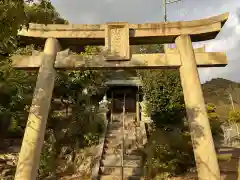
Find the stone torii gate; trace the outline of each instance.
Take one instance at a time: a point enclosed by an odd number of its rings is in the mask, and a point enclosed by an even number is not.
[[[95,25],[62,25],[56,24],[52,25],[30,24],[29,29],[23,29],[18,34],[21,41],[26,44],[45,44],[43,53],[30,56],[12,56],[13,67],[21,69],[39,69],[36,86],[21,148],[15,176],[15,180],[32,180],[36,179],[41,150],[43,144],[45,131],[55,78],[56,74],[56,70],[63,70],[70,69],[74,70],[97,69],[110,69],[167,68],[179,68],[181,81],[186,107],[198,175],[200,180],[220,180],[220,173],[213,140],[199,78],[197,67],[222,67],[227,65],[227,59],[225,53],[213,52],[207,52],[203,49],[193,49],[192,42],[214,39],[228,18],[228,13],[217,16],[200,20],[181,22],[153,23],[139,24],[131,24],[118,22]],[[130,49],[130,45],[141,44],[153,44],[174,43],[175,41],[177,49],[166,49],[165,54],[131,54]],[[72,45],[105,45],[105,49],[101,54],[87,57],[76,55],[69,55],[60,51]]]

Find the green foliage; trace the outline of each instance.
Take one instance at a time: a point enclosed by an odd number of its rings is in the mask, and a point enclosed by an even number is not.
[[[30,4],[26,4],[25,6],[25,10],[28,23],[29,22],[41,24],[67,24],[68,22],[62,18],[61,18],[59,14],[52,5],[50,0],[41,0],[39,1],[38,1],[29,5]]]
[[[185,113],[184,109],[183,96],[182,90],[178,73],[178,71],[174,70],[146,70],[137,71],[143,83],[143,92],[145,96],[147,103],[147,112],[149,116],[152,116],[153,120],[157,119],[155,122],[158,128],[162,125],[165,126],[168,124],[177,124],[182,122],[182,118],[184,117]]]
[[[84,144],[86,144],[88,146],[94,145],[98,144],[99,140],[99,134],[98,133],[94,133],[94,134],[90,132],[90,133],[85,134],[84,137]]]
[[[147,45],[132,45],[131,48],[131,52],[134,53],[138,54],[149,53],[160,53],[164,52],[164,49],[162,45],[160,44],[151,44]]]
[[[98,143],[98,138],[104,126],[101,116],[98,115],[98,101],[101,97],[104,87],[103,85],[106,79],[106,74],[103,72],[90,70],[88,71],[72,71],[58,72],[56,81],[56,85],[53,94],[53,101],[51,110],[48,121],[46,134],[40,161],[39,178],[43,179],[55,172],[58,165],[59,158],[63,160],[66,154],[62,153],[62,147],[68,146],[74,161],[77,150],[86,146],[90,146]],[[62,19],[48,0],[40,0],[30,4],[19,1],[11,1],[11,3],[0,2],[1,17],[0,48],[0,122],[1,138],[6,138],[16,134],[16,136],[21,137],[25,126],[32,97],[32,93],[36,82],[36,73],[32,72],[26,72],[15,70],[11,67],[9,58],[12,54],[31,55],[34,50],[41,51],[43,47],[39,47],[35,45],[30,45],[26,47],[21,47],[17,42],[16,33],[21,27],[29,22],[47,24],[58,23],[62,24],[68,22]],[[98,49],[94,47],[86,47],[85,53],[79,54],[83,56],[95,54]],[[60,105],[54,102],[60,98]],[[87,88],[88,94],[82,93]],[[71,109],[70,113],[67,109]]]
[[[66,23],[59,16],[51,5],[50,1],[40,0],[42,1],[33,1],[36,3],[29,4],[30,1],[16,0],[10,1],[0,1],[0,10],[1,14],[0,19],[0,29],[1,27],[0,36],[0,129],[1,133],[0,138],[21,137],[23,134],[28,114],[29,106],[28,106],[31,102],[33,89],[35,84],[36,77],[36,73],[28,73],[18,70],[14,70],[11,66],[9,57],[12,54],[20,54],[31,55],[33,50],[38,50],[39,47],[32,45],[25,47],[19,47],[17,40],[17,32],[21,29],[23,25],[28,25],[27,22],[52,23]],[[40,165],[40,177],[50,171],[49,166],[53,161],[52,150],[46,140],[44,144],[43,152]]]
[[[146,166],[146,174],[149,178],[153,178],[157,175],[174,175],[185,172],[186,172],[190,166],[191,168],[194,164],[194,160],[191,143],[190,138],[188,132],[182,132],[177,126],[176,129],[172,131],[168,131],[159,128],[154,130],[154,131],[151,135],[145,148],[145,153],[147,154],[145,166]]]
[[[17,32],[27,21],[27,17],[30,22],[35,22],[34,15],[37,16],[39,11],[44,11],[46,16],[51,11],[43,10],[45,8],[50,8],[53,12],[55,8],[48,6],[44,6],[41,4],[48,1],[42,1],[32,4],[34,5],[25,4],[21,1],[13,1],[6,3],[8,1],[1,1],[0,6],[2,14],[0,21],[3,26],[0,33],[0,100],[0,128],[2,131],[1,138],[8,134],[8,128],[12,135],[14,130],[18,131],[24,129],[28,112],[25,107],[27,105],[31,103],[31,96],[33,88],[35,84],[36,74],[34,73],[28,73],[18,70],[14,70],[11,66],[9,56],[12,54],[21,54],[30,55],[34,49],[39,50],[39,48],[32,45],[25,47],[17,47],[17,37],[16,39]],[[17,127],[13,129],[13,123]],[[54,16],[58,17],[58,13]],[[43,17],[42,21],[46,20]]]
[[[153,131],[150,136],[149,142],[150,144],[146,146],[147,149],[152,146],[152,142],[155,142],[155,146],[150,150],[150,152],[146,153],[148,157],[146,158],[147,174],[150,178],[154,178],[160,171],[162,175],[165,174],[175,174],[185,172],[190,167],[194,164],[194,161],[191,143],[189,134],[187,124],[185,120],[185,108],[183,99],[183,95],[179,76],[178,71],[174,70],[139,70],[138,73],[142,81],[143,87],[143,92],[145,96],[145,100],[147,101],[147,113],[152,119],[154,123],[154,127]]]
[[[17,71],[12,69],[8,62],[3,61],[1,62],[0,75],[0,120],[1,118],[0,124],[0,128],[2,131],[2,136],[5,136],[9,127],[12,133],[13,129],[12,127],[14,123],[16,127],[15,130],[24,128],[25,124],[23,121],[27,116],[27,111],[25,111],[25,105],[29,104],[31,102],[32,84],[31,77],[29,77],[27,73],[25,73],[22,71]],[[11,122],[13,119],[15,123]]]
[[[152,119],[154,123],[154,126],[150,135],[149,141],[145,149],[146,156],[146,164],[147,170],[146,174],[151,178],[164,176],[165,180],[167,176],[185,172],[195,164],[190,135],[188,131],[188,125],[186,118],[183,94],[180,82],[178,71],[174,70],[139,70],[138,74],[142,81],[143,87],[143,93],[147,102],[147,113]],[[222,134],[221,123],[214,104],[208,104],[207,109],[211,127],[214,137],[217,137]]]
[[[70,71],[58,72],[56,80],[53,95],[53,99],[56,100],[52,102],[52,106],[48,121],[48,129],[51,129],[55,142],[53,143],[54,147],[54,152],[56,152],[55,159],[55,163],[57,159],[61,159],[68,168],[66,169],[76,166],[76,150],[98,144],[99,136],[102,131],[104,126],[104,122],[98,111],[98,103],[102,96],[104,92],[104,85],[107,78],[105,73],[102,71],[87,70],[89,71]],[[86,47],[86,52],[79,54],[82,56],[86,56],[90,55],[95,52],[96,49],[93,47]],[[68,147],[68,151],[67,155],[71,155],[71,162],[69,162],[64,159],[65,153],[62,153],[62,147]],[[45,156],[43,156],[44,162],[48,160],[44,160]],[[70,107],[71,111],[67,112]],[[56,166],[60,165],[57,162]],[[47,166],[42,166],[43,169]],[[58,169],[54,170],[58,172]],[[49,144],[51,142],[46,142]]]
[[[46,133],[46,136],[42,150],[40,160],[39,169],[38,174],[39,172],[39,178],[42,179],[46,178],[47,176],[51,175],[52,171],[53,173],[56,168],[55,163],[56,152],[54,148],[54,144],[56,143],[56,139],[54,138],[53,133],[52,131],[48,129]]]
[[[218,114],[216,112],[216,106],[213,104],[207,104],[207,110],[208,116],[210,123],[211,129],[213,136],[218,136],[222,134],[222,129],[221,127],[222,123],[220,119]]]
[[[228,119],[229,123],[240,123],[240,110],[238,109],[236,110],[231,110],[229,113],[229,118]]]
[[[22,0],[13,0],[11,1],[0,1],[0,10],[1,14],[0,19],[0,30],[1,28],[0,35],[0,54],[10,53],[16,46],[16,38],[17,32],[25,22],[26,18],[26,16],[24,10],[24,1]]]

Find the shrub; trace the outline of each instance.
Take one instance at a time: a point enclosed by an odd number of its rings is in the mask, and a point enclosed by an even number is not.
[[[216,112],[216,106],[213,104],[208,104],[207,107],[207,111],[210,124],[211,128],[212,134],[214,137],[217,137],[223,133],[222,129],[221,127],[222,123],[217,113]]]
[[[240,110],[238,109],[234,111],[232,109],[229,113],[229,117],[228,115],[229,118],[228,119],[229,123],[240,123]]]
[[[164,176],[172,174],[172,175],[185,172],[194,165],[194,160],[191,142],[186,121],[185,120],[185,109],[182,90],[178,71],[174,70],[161,70],[163,71],[155,70],[145,70],[137,72],[143,83],[143,93],[147,102],[147,114],[152,117],[155,129],[153,131],[150,135],[148,143],[145,148],[146,160],[146,175],[153,179],[158,174],[158,176]],[[159,175],[160,171],[162,175]]]

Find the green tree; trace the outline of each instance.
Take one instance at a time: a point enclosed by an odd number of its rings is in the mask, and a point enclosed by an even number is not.
[[[51,111],[49,117],[45,140],[40,164],[39,177],[43,179],[53,173],[56,169],[57,160],[64,158],[65,154],[63,153],[62,148],[67,146],[73,157],[72,164],[76,163],[74,157],[80,148],[91,145],[98,142],[98,135],[101,131],[103,125],[101,119],[98,115],[98,102],[104,90],[104,83],[107,77],[105,73],[97,71],[90,70],[88,71],[72,71],[58,72],[55,89],[53,95],[53,101]],[[0,124],[1,130],[6,130],[5,135],[11,135],[16,134],[16,131],[20,132],[20,138],[23,134],[23,130],[25,126],[37,74],[32,72],[25,72],[12,69],[9,56],[13,54],[18,54],[31,55],[33,50],[42,50],[43,46],[30,45],[26,47],[17,44],[17,30],[28,23],[54,24],[55,23],[62,24],[68,22],[62,19],[48,0],[42,0],[30,4],[19,1],[22,4],[5,4],[1,2],[1,8],[7,10],[1,20],[1,24],[8,22],[8,26],[4,27],[4,33],[1,34],[2,42],[1,47],[0,88]],[[97,49],[93,47],[86,47],[85,51],[82,55],[89,55],[96,52]],[[89,90],[87,94],[82,93],[85,89]],[[73,110],[70,112],[66,112],[69,107]],[[60,104],[54,102],[60,98]],[[11,43],[11,48],[6,42]],[[20,10],[16,12],[13,10]],[[60,110],[58,113],[56,110]],[[14,16],[16,15],[18,19]]]
[[[232,109],[229,113],[229,115],[228,122],[231,124],[240,123],[240,110],[238,109],[233,111]]]
[[[154,123],[154,128],[145,151],[151,151],[146,153],[147,154],[146,161],[146,165],[148,168],[147,175],[153,178],[160,172],[173,175],[177,173],[181,173],[186,171],[190,167],[194,164],[193,154],[188,128],[185,117],[185,108],[183,98],[183,94],[180,82],[179,73],[177,70],[142,70],[137,72],[142,80],[143,88],[143,93],[146,99],[147,103],[147,113],[152,119]],[[155,141],[154,145],[150,144]],[[151,149],[151,145],[153,148]]]
[[[0,10],[1,14],[0,21],[0,29],[1,27],[0,36],[0,54],[3,55],[12,52],[13,48],[16,47],[16,38],[17,32],[22,26],[26,21],[26,15],[24,9],[24,1],[22,0],[13,0],[11,1],[0,1]]]
[[[216,105],[215,105],[211,103],[212,104],[208,103],[210,104],[207,104],[207,110],[208,116],[210,123],[212,133],[214,137],[217,137],[223,133],[222,130],[221,126],[223,122],[221,120],[219,116],[216,111]]]
[[[139,70],[138,74],[141,79],[143,87],[143,92],[147,105],[147,114],[153,119],[153,129],[150,135],[148,143],[144,151],[147,155],[146,159],[147,175],[153,178],[160,172],[165,179],[170,175],[175,175],[179,173],[184,173],[194,166],[194,159],[192,146],[188,127],[188,123],[186,120],[186,115],[183,94],[178,70]],[[215,105],[211,104],[208,104],[207,109],[212,131],[214,137],[218,137],[222,132],[221,125],[222,123],[216,111]]]
[[[185,114],[184,111],[184,106],[183,95],[179,76],[177,70],[142,70],[144,71],[139,71],[139,75],[143,84],[143,92],[147,101],[147,106],[148,116],[152,116],[153,120],[157,119],[156,124],[160,127],[162,123],[164,126],[174,124],[180,123]]]
[[[78,164],[76,155],[79,150],[85,147],[91,146],[98,143],[99,136],[104,126],[102,117],[99,114],[98,107],[98,103],[104,94],[105,90],[105,82],[109,76],[103,71],[86,70],[88,71],[70,71],[58,72],[54,90],[52,106],[48,121],[47,133],[42,155],[39,174],[39,177],[43,179],[50,175],[56,174],[56,167],[60,167],[59,163],[64,163],[67,168],[60,171],[69,171],[69,167],[71,169],[71,173],[74,173]],[[86,56],[90,55],[96,51],[94,47],[86,47],[84,52],[78,55],[81,56]],[[63,147],[67,147],[68,153],[72,158],[71,162],[66,161],[64,157],[67,156],[63,150]],[[71,109],[70,113],[67,109]]]
[[[13,54],[26,54],[30,55],[34,49],[41,50],[41,47],[36,47],[32,45],[25,47],[20,47],[17,41],[17,34],[18,30],[22,28],[23,25],[27,25],[28,22],[47,23],[64,23],[68,22],[61,18],[54,8],[48,0],[43,0],[33,3],[21,1],[0,1],[1,16],[0,23],[1,21],[0,44],[0,114],[0,129],[3,131],[2,136],[6,135],[9,126],[11,134],[13,136],[13,131],[18,130],[22,131],[25,125],[25,120],[28,113],[28,109],[24,106],[30,104],[32,91],[35,84],[36,73],[28,73],[23,71],[15,70],[11,67],[11,62],[9,57]]]
[[[68,21],[60,17],[59,13],[56,10],[51,3],[51,1],[49,0],[41,0],[36,2],[31,4],[32,5],[27,4],[25,5],[25,9],[27,21],[29,23],[48,24],[67,24],[68,22]]]
[[[137,73],[142,82],[143,95],[145,96],[147,113],[153,121],[153,126],[149,136],[148,143],[145,148],[146,159],[145,164],[147,168],[146,175],[150,178],[156,177],[161,171],[161,175],[166,179],[168,175],[173,175],[179,173],[185,172],[194,165],[194,160],[190,137],[186,120],[185,108],[183,94],[178,70],[138,70]],[[139,51],[143,53],[154,52],[163,52],[164,50],[162,45],[157,45],[151,46],[141,47]]]
[[[13,70],[10,65],[9,55],[17,48],[17,41],[16,36],[18,31],[26,21],[26,15],[24,9],[24,1],[20,1],[14,0],[16,1],[0,1],[0,10],[1,14],[0,21],[0,29],[1,27],[0,36],[0,120],[1,118],[0,125],[1,134],[0,138],[6,134],[8,130],[8,127],[11,127],[11,130],[16,129],[18,127],[16,122],[21,116],[18,114],[22,114],[24,107],[23,105],[25,102],[24,96],[24,92],[29,90],[27,79],[28,79],[26,75],[22,72],[18,71],[18,72]]]

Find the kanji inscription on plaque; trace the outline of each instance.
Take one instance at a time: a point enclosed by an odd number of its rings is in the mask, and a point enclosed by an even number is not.
[[[106,57],[107,60],[128,60],[130,59],[130,55],[129,48],[130,50],[129,43],[129,30],[128,23],[107,23],[105,27],[105,46],[108,53]]]

